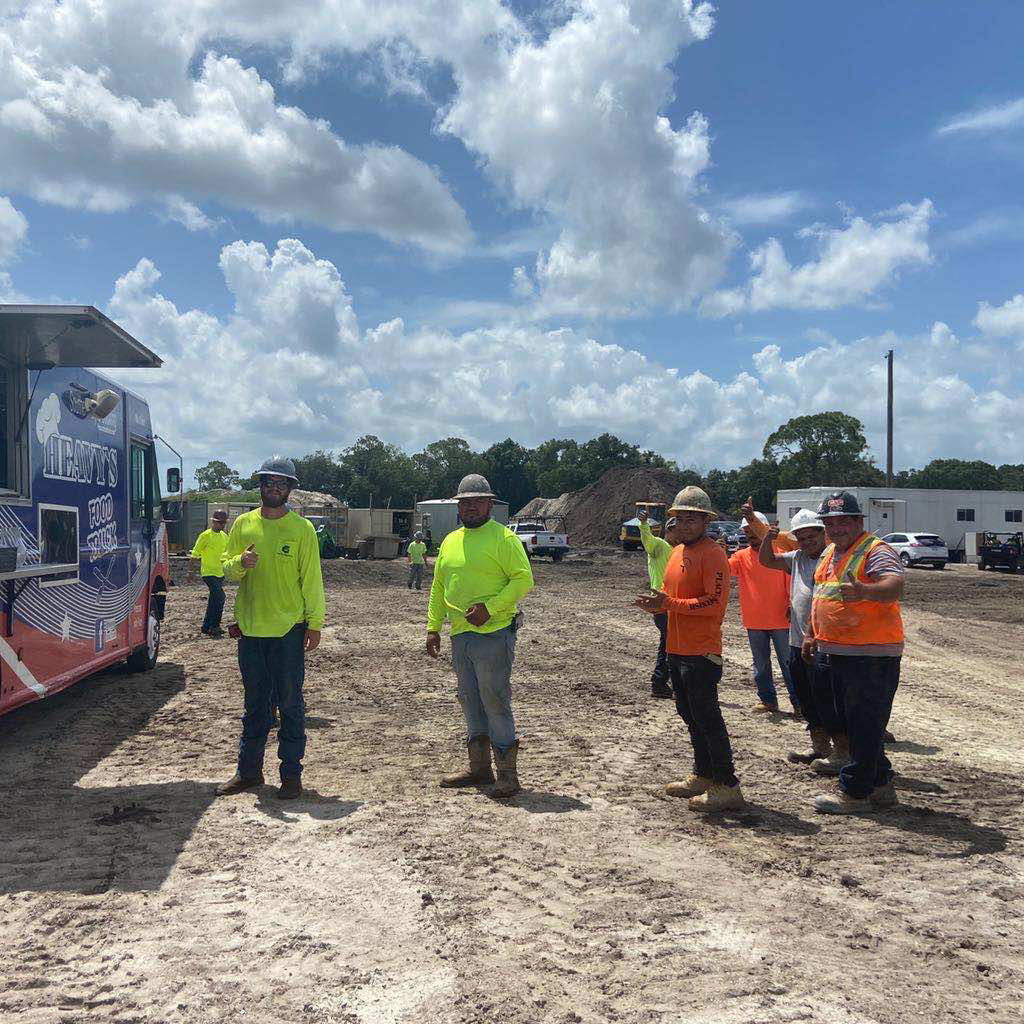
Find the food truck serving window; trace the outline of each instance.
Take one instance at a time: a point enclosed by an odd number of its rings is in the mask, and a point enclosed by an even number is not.
[[[28,451],[27,426],[24,421],[27,399],[24,371],[19,372],[12,363],[0,358],[0,497],[28,496]]]

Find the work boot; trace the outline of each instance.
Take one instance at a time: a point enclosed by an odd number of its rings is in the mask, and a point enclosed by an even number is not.
[[[688,802],[689,809],[693,811],[715,812],[720,811],[741,809],[746,806],[738,783],[732,786],[712,782],[708,789],[703,793],[693,796]]]
[[[465,771],[444,777],[439,784],[442,788],[453,788],[489,784],[495,781],[491,763],[491,747],[488,735],[479,735],[471,738],[468,742],[468,749],[469,767]]]
[[[832,752],[828,758],[823,760],[815,760],[812,764],[813,769],[819,774],[834,777],[839,775],[842,768],[849,764],[851,759],[848,738],[844,735],[837,735],[832,737]]]
[[[507,798],[513,796],[521,791],[517,773],[517,767],[518,741],[514,741],[504,754],[495,749],[494,753],[497,776],[497,783],[490,791],[490,795],[497,798]]]
[[[681,782],[671,782],[665,788],[665,793],[669,796],[683,798],[688,798],[704,794],[713,784],[712,779],[693,774]]]
[[[760,701],[752,707],[753,712],[763,714],[773,714],[779,712],[779,707],[777,702],[768,702]]]
[[[897,742],[895,737],[893,733],[887,729],[885,731],[883,740],[884,744],[893,744]]]
[[[237,773],[227,782],[217,786],[215,792],[218,796],[234,794],[263,785],[264,779],[262,774],[251,777],[245,777]]]
[[[814,727],[809,730],[812,750],[808,753],[796,751],[791,751],[787,754],[787,758],[791,763],[808,764],[820,760],[828,758],[831,752],[831,743],[827,731],[819,727]]]
[[[301,795],[302,791],[301,780],[297,777],[289,777],[283,778],[275,795],[280,799],[296,799]]]
[[[839,815],[864,813],[872,810],[872,800],[853,798],[841,790],[834,794],[823,794],[815,797],[813,803],[814,809],[820,813]]]
[[[883,785],[876,787],[870,795],[869,799],[872,804],[878,807],[889,807],[897,805],[899,802],[893,780]]]
[[[663,682],[652,682],[651,691],[652,698],[665,699],[670,699],[674,696],[672,688],[667,684]]]

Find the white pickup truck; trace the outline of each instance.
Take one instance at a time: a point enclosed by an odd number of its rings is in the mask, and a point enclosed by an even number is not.
[[[569,549],[567,534],[549,531],[545,522],[534,520],[508,523],[509,527],[520,539],[528,556],[550,556],[554,562],[560,562]]]

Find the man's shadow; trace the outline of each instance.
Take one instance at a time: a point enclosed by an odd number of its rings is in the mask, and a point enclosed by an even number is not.
[[[256,792],[258,809],[269,817],[286,822],[293,821],[300,817],[307,817],[320,821],[338,821],[350,816],[363,805],[361,801],[346,800],[333,796],[326,796],[305,785],[299,798],[282,800],[277,797],[273,786],[262,786]]]

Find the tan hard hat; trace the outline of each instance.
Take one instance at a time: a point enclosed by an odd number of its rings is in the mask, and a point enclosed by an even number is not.
[[[713,508],[708,494],[700,487],[690,485],[679,491],[669,509],[669,514],[685,511],[691,511],[700,512],[712,517],[717,514]]]
[[[467,474],[460,482],[456,495],[454,496],[455,500],[462,498],[469,498],[484,497],[493,499],[497,497],[492,491],[489,483],[485,477],[480,474]]]

